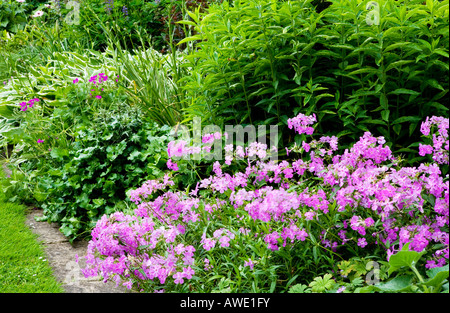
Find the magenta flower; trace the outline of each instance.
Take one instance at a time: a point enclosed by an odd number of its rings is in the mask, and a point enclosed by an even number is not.
[[[433,153],[433,147],[429,145],[424,145],[420,143],[419,144],[419,155],[422,156],[426,156],[424,155],[429,154]]]
[[[364,248],[367,244],[366,239],[364,238],[359,238],[358,241],[357,245],[361,247],[362,248]]]
[[[179,169],[177,163],[172,162],[172,161],[173,160],[169,159],[166,164],[168,168],[174,171],[178,171]]]
[[[103,98],[99,95],[94,96],[98,99],[99,99]]]
[[[38,138],[37,143],[42,143],[45,141],[43,139],[39,139]]]
[[[20,103],[21,109],[21,111],[26,111],[27,109],[27,103],[26,102],[22,102]]]
[[[77,78],[73,80],[73,84],[75,84],[79,82],[79,79]]]

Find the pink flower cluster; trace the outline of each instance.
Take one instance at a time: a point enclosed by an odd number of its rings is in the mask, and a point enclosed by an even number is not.
[[[253,163],[249,162],[245,170],[231,174],[225,172],[219,162],[213,164],[213,175],[200,181],[193,192],[169,191],[173,183],[167,174],[160,180],[147,181],[144,185],[130,193],[130,198],[137,206],[133,215],[128,216],[118,213],[100,220],[93,232],[88,255],[89,264],[106,279],[114,273],[126,280],[133,276],[136,281],[158,278],[162,284],[170,276],[176,285],[193,276],[192,268],[199,268],[195,256],[201,256],[206,271],[212,269],[206,256],[215,253],[217,244],[228,251],[238,251],[237,242],[248,240],[263,240],[270,252],[291,245],[303,245],[308,239],[317,238],[323,248],[344,254],[348,245],[353,245],[352,249],[372,249],[378,245],[385,249],[387,258],[408,243],[411,250],[428,252],[427,268],[448,264],[449,244],[449,197],[448,174],[444,178],[437,162],[416,167],[400,167],[400,160],[393,156],[383,137],[375,137],[367,132],[352,147],[341,154],[332,156],[337,149],[337,137],[322,137],[319,141],[311,142],[310,161],[297,160],[276,162],[259,160]],[[306,132],[305,127],[316,119],[300,115],[290,123],[300,133]],[[448,125],[448,120],[439,119],[439,137],[448,138]],[[173,144],[169,147],[170,155],[182,155],[186,147]],[[329,150],[319,153],[324,144],[329,144]],[[248,258],[244,265],[253,268],[252,260]],[[189,242],[174,243],[182,238],[191,238]],[[250,156],[249,150],[234,153]],[[141,268],[145,275],[139,272],[134,268]]]
[[[35,99],[32,99],[27,102],[22,102],[20,103],[21,109],[21,111],[27,111],[28,108],[32,108],[35,102],[39,102],[40,100],[37,98],[33,98]]]
[[[202,236],[202,238],[201,242],[200,242],[205,250],[208,251],[215,247],[216,243],[219,242],[220,246],[223,247],[228,247],[230,246],[229,242],[235,238],[235,235],[230,231],[224,228],[221,228],[214,231],[213,235],[213,239],[211,238],[207,238],[205,232]]]
[[[108,80],[108,76],[103,73],[100,73],[100,74],[90,77],[89,82],[93,84],[89,94],[91,95],[89,96],[93,96],[93,93],[100,93],[105,89],[101,87],[101,84],[107,81]],[[94,96],[96,97],[94,98],[100,99],[103,97],[99,94],[98,94]],[[78,79],[77,79],[73,81],[75,82],[74,83],[78,82]]]
[[[100,219],[92,233],[92,240],[89,242],[86,259],[87,268],[81,270],[86,277],[101,275],[105,282],[109,280],[125,286],[130,289],[135,281],[141,281],[158,279],[161,284],[165,283],[168,278],[172,277],[174,284],[182,284],[185,279],[191,279],[195,273],[193,269],[195,248],[191,245],[186,245],[182,243],[174,244],[180,232],[176,227],[172,226],[157,228],[152,218],[132,215],[126,215],[121,212],[115,212],[109,218],[105,215]]]
[[[288,122],[288,128],[290,129],[294,128],[294,129],[297,133],[302,134],[304,133],[308,135],[312,135],[314,131],[314,127],[308,126],[313,124],[317,121],[316,116],[315,114],[311,115],[312,116],[307,116],[301,113],[300,114],[293,118],[288,119],[287,124]]]
[[[448,134],[449,124],[449,120],[448,118],[432,116],[431,118],[427,117],[425,121],[422,124],[420,129],[423,135],[428,136],[432,128],[437,128],[438,132],[432,135],[433,146],[427,145],[419,144],[419,155],[424,156],[428,154],[433,154],[433,160],[438,164],[449,164],[449,139]]]

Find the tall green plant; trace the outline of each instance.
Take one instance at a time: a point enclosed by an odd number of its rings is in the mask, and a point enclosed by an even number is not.
[[[182,21],[196,33],[181,42],[195,42],[195,49],[186,57],[192,70],[191,75],[181,79],[188,96],[188,119],[198,115],[218,125],[231,121],[235,123],[270,124],[286,125],[287,116],[293,113],[318,114],[318,132],[338,134],[344,147],[367,131],[383,135],[391,147],[398,153],[411,153],[415,150],[413,137],[420,137],[418,124],[426,115],[447,115],[449,110],[443,105],[448,101],[448,1],[411,1],[407,3],[390,0],[377,1],[377,20],[370,21],[371,7],[369,1],[349,0],[334,0],[330,6],[319,12],[310,1],[252,0],[212,5],[207,13],[190,12],[190,20]],[[295,138],[284,138],[291,142]]]
[[[144,114],[150,119],[161,125],[176,125],[182,121],[182,112],[184,108],[184,103],[182,100],[182,94],[179,90],[177,82],[185,70],[181,66],[183,59],[179,52],[172,46],[172,54],[164,55],[151,48],[146,48],[151,44],[144,40],[146,34],[138,33],[141,45],[133,50],[131,53],[124,49],[124,36],[118,34],[117,24],[114,24],[110,27],[98,20],[104,32],[108,39],[108,53],[112,58],[116,67],[124,69],[120,73],[127,83],[131,88],[126,89],[133,102],[140,106]]]

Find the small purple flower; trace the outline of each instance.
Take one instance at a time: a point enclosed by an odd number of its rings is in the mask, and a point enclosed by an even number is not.
[[[245,261],[244,263],[244,267],[249,266],[251,271],[252,270],[253,270],[255,264],[249,257],[248,261]]]
[[[39,139],[38,138],[37,143],[42,143],[45,141],[43,139]]]
[[[357,245],[361,247],[362,248],[364,248],[367,244],[366,239],[364,238],[359,238],[358,241]]]
[[[77,78],[73,80],[73,84],[75,84],[79,82],[79,79]]]

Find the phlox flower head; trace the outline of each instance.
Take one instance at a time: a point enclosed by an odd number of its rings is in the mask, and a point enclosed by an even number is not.
[[[311,136],[314,131],[314,128],[307,125],[313,125],[316,121],[316,115],[314,114],[310,116],[307,116],[301,113],[295,117],[287,120],[289,129],[295,128],[294,129],[297,133],[302,134],[304,133]]]
[[[172,162],[172,161],[170,158],[167,162],[167,167],[172,170],[174,171],[178,171],[179,169],[177,163]]]
[[[425,156],[425,155],[433,153],[433,147],[429,145],[424,145],[420,143],[419,144],[419,155],[421,156]]]
[[[305,213],[304,212],[305,219],[308,220],[313,220],[314,216],[315,216],[315,212],[310,211]]]
[[[358,241],[357,245],[361,247],[362,248],[364,248],[367,244],[366,239],[364,238],[359,238]]]
[[[213,267],[214,266],[210,264],[210,260],[207,258],[205,258],[204,261],[204,270],[207,271],[211,270]]]
[[[187,142],[183,140],[179,140],[181,141],[173,141],[169,142],[167,150],[169,158],[177,157],[181,157],[185,154]]]
[[[215,174],[219,177],[222,176],[222,171],[220,163],[217,160],[213,165],[213,170]]]

